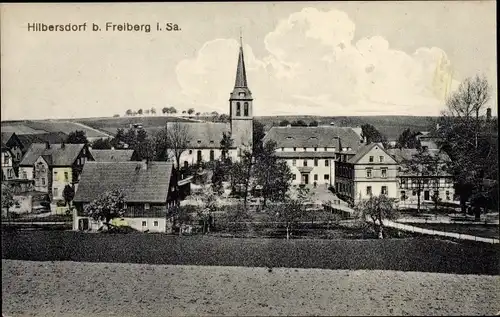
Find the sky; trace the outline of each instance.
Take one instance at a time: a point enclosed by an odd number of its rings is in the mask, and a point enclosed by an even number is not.
[[[395,115],[438,115],[445,107],[445,97],[455,90],[464,78],[476,75],[487,77],[495,97],[497,84],[496,61],[496,3],[492,1],[378,2],[254,2],[171,3],[1,4],[1,120],[93,117],[123,115],[127,109],[137,110],[173,106],[180,110],[194,108],[200,112],[228,113],[228,98],[234,84],[241,31],[249,86],[254,96],[254,115],[326,115],[330,116]],[[87,25],[86,31],[77,32],[28,32],[28,23]],[[150,24],[151,32],[104,31],[107,22],[114,24]],[[165,31],[165,23],[178,24],[179,31]],[[497,115],[496,97],[489,104]],[[94,22],[103,30],[94,32],[90,29]],[[155,30],[158,22],[162,27],[162,31]]]

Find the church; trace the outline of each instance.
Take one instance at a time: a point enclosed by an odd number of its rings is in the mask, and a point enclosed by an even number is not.
[[[234,88],[230,94],[229,103],[230,110],[229,113],[230,123],[196,122],[181,122],[177,123],[171,122],[167,122],[167,129],[174,124],[179,124],[186,126],[191,140],[187,150],[182,153],[180,161],[183,166],[192,165],[202,162],[214,161],[220,158],[221,154],[220,144],[224,133],[230,134],[233,141],[233,145],[229,151],[229,155],[233,161],[237,161],[243,150],[251,150],[253,142],[253,101],[252,94],[248,86],[245,65],[243,48],[240,44],[238,61]]]

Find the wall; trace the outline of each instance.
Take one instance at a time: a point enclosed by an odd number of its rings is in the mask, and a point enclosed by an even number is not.
[[[64,200],[63,195],[64,186],[72,184],[72,167],[54,167],[52,173],[52,193],[54,201],[60,200]],[[67,178],[64,176],[67,175]]]
[[[160,232],[162,233],[171,232],[171,225],[169,221],[167,221],[165,217],[161,218],[133,218],[123,217],[125,218],[120,218],[120,222],[125,223],[129,226],[139,231],[143,232],[149,229],[149,232]],[[81,216],[77,216],[76,210],[73,213],[73,230],[78,232],[79,228],[79,219],[89,219],[90,231],[96,231],[105,224],[100,221],[96,221],[88,217]],[[153,225],[156,220],[158,222],[158,226]],[[146,222],[146,226],[143,226],[143,222]]]
[[[381,194],[382,186],[387,186],[387,196],[390,198],[397,198],[399,197],[397,181],[396,180],[376,181],[371,180],[369,181],[355,181],[355,192],[354,199],[357,203],[360,199],[367,199],[371,196],[367,192],[367,187],[371,185],[372,196],[378,196]]]
[[[296,147],[294,151],[294,148],[290,148],[286,147],[283,148],[279,147],[275,150],[279,152],[315,152],[314,147],[306,147],[305,149],[302,147]],[[326,152],[324,151],[331,152],[335,152],[337,148],[333,147],[327,147],[325,151],[325,147],[316,147],[316,152]]]
[[[19,176],[20,179],[24,179],[33,180],[34,178],[34,174],[33,167],[31,166],[27,167],[20,167]],[[24,178],[24,173],[26,174],[26,178]]]
[[[418,200],[417,185],[413,183],[410,179],[406,178],[404,176],[400,178],[398,183],[399,187],[399,197],[401,205],[408,204],[417,204]],[[438,180],[438,187],[439,197],[442,202],[453,202],[455,193],[454,186],[452,181],[446,181],[447,177],[440,177]],[[425,191],[429,191],[429,195],[431,199],[425,201],[432,201],[432,195],[436,189],[435,185],[431,183],[431,179],[430,178],[428,184],[421,184],[420,202],[424,202],[425,195]],[[406,198],[403,202],[402,198],[402,191],[405,191]],[[404,183],[402,182],[402,178],[405,178]],[[448,195],[445,194],[448,190]]]
[[[180,164],[183,165],[185,160],[190,165],[195,165],[197,162],[197,154],[198,150],[200,150],[202,155],[202,160],[207,163],[210,159],[210,151],[213,150],[214,152],[214,159],[216,160],[220,158],[221,154],[221,150],[218,148],[214,148],[214,149],[189,149],[185,151],[181,154],[180,160]],[[228,154],[232,158],[233,162],[238,161],[238,151],[235,149],[231,149]],[[174,160],[174,165],[176,165],[175,158]]]
[[[10,211],[13,211],[17,213],[31,213],[32,211],[32,195],[14,195],[13,197],[15,201],[17,201],[19,205],[19,208],[16,207],[16,205],[10,208]]]
[[[35,191],[50,193],[51,189],[51,181],[52,175],[49,167],[45,160],[41,156],[35,161],[34,166],[35,166],[34,177],[35,182],[34,187]]]
[[[325,183],[332,184],[334,183],[335,175],[335,160],[332,158],[326,159],[324,158],[318,159],[318,166],[314,166],[314,159],[310,157],[307,161],[307,166],[313,168],[309,174],[309,184],[313,184],[315,180],[313,175],[318,175],[317,185],[324,185]],[[294,159],[285,159],[293,175],[295,175],[295,179],[292,180],[292,184],[302,184],[302,174],[297,167],[304,167],[304,158],[299,159],[295,159],[295,166],[293,165]],[[324,175],[328,175],[328,180],[324,180]],[[325,165],[325,159],[329,162],[327,167]]]

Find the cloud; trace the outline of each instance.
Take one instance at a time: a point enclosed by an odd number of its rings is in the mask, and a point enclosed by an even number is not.
[[[260,59],[256,58],[250,46],[244,46],[249,85],[255,98],[254,113],[259,115],[290,113],[329,115],[396,114],[437,115],[443,107],[445,91],[456,88],[458,81],[448,82],[451,63],[444,51],[439,48],[421,47],[411,54],[391,48],[387,40],[380,36],[366,37],[354,42],[355,25],[345,12],[334,10],[324,12],[313,8],[306,8],[301,11],[293,13],[286,19],[279,22],[275,29],[264,38],[267,55]],[[237,41],[230,39],[218,39],[204,44],[195,58],[182,60],[176,68],[177,78],[182,90],[184,100],[203,108],[202,112],[214,110],[227,112],[229,92],[233,86],[239,45]]]

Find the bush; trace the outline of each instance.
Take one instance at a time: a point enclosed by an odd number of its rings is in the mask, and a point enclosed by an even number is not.
[[[62,200],[58,200],[56,203],[57,207],[64,207],[66,206],[66,202]]]

